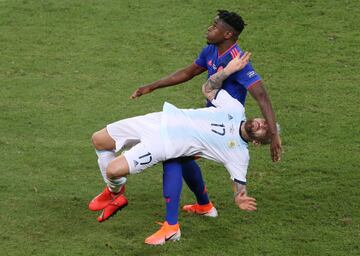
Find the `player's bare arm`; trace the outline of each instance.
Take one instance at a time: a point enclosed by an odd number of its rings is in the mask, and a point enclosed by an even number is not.
[[[251,54],[252,53],[246,52],[242,55],[241,57],[239,53],[234,59],[232,59],[224,69],[219,72],[216,73],[209,78],[203,85],[202,89],[203,93],[208,100],[213,100],[217,92],[221,87],[224,80],[225,80],[232,74],[242,69],[248,64]]]
[[[257,204],[256,203],[256,199],[251,197],[247,196],[246,185],[241,184],[236,182],[233,183],[234,194],[234,198],[235,202],[237,205],[241,210],[250,211],[255,211],[256,209]]]
[[[151,92],[157,89],[175,85],[183,83],[204,72],[206,69],[193,63],[192,64],[171,74],[156,81],[147,85],[137,88],[129,98],[134,99]]]
[[[278,162],[281,158],[281,140],[279,135],[277,131],[274,110],[273,112],[272,106],[265,89],[264,88],[261,81],[259,81],[250,87],[249,91],[254,98],[258,103],[262,113],[264,117],[267,121],[269,125],[269,130],[271,134],[272,139],[271,140],[270,148],[272,160],[274,162]]]
[[[223,70],[213,75],[204,83],[202,87],[202,91],[206,98],[210,101],[214,99],[217,92],[221,87],[224,80],[227,79],[230,74],[228,74],[224,71],[226,70],[224,68]]]

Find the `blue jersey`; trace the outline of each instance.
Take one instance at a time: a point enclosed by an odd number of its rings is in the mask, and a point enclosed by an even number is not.
[[[208,77],[221,70],[240,52],[242,55],[242,51],[236,42],[234,45],[229,48],[226,52],[219,56],[218,49],[215,45],[209,45],[203,48],[197,59],[196,59],[194,63],[208,70]],[[247,89],[253,84],[262,78],[257,74],[249,62],[242,70],[235,73],[230,76],[223,82],[222,89],[226,90],[232,97],[236,99],[240,102],[245,106],[245,100],[247,93]],[[206,106],[212,106],[212,104],[208,101]]]

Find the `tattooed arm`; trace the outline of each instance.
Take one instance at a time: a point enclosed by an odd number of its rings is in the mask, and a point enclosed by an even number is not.
[[[225,68],[221,71],[212,75],[205,83],[202,87],[202,91],[205,96],[209,101],[213,100],[217,92],[221,87],[224,80],[226,79],[232,74],[244,68],[249,61],[249,59],[251,55],[251,53],[245,52],[240,58],[240,54],[238,54],[235,58],[231,60]]]

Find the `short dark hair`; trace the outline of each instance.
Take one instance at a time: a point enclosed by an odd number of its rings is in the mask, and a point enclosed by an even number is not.
[[[230,26],[237,32],[237,37],[242,32],[246,24],[245,23],[241,16],[234,12],[230,12],[226,10],[218,10],[218,15],[219,19],[220,19]]]

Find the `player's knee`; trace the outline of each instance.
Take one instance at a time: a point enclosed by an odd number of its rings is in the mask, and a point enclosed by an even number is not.
[[[92,141],[92,143],[97,150],[98,148],[101,144],[101,140],[99,132],[95,132],[95,134],[94,132],[91,139]]]
[[[123,155],[113,160],[109,163],[107,168],[106,170],[106,174],[108,178],[114,178],[121,177],[125,176],[129,174],[129,166],[125,157]]]
[[[115,161],[111,161],[108,166],[106,170],[106,174],[108,178],[112,178],[119,177],[120,175],[118,166]]]
[[[104,129],[94,133],[92,136],[92,143],[97,150],[110,150],[114,149],[115,145],[115,143],[113,139],[109,136],[105,129]]]

